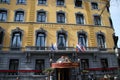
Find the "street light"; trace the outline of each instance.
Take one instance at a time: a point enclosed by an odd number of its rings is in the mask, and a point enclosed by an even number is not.
[[[117,58],[117,62],[118,62],[119,54],[117,46],[115,49],[115,54]],[[120,78],[119,65],[118,63],[117,74],[117,80],[119,80]]]

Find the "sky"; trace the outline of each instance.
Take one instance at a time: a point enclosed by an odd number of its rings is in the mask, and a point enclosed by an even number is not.
[[[111,0],[110,5],[110,11],[113,24],[115,31],[116,36],[118,36],[119,37],[118,44],[119,49],[120,47],[120,0]]]

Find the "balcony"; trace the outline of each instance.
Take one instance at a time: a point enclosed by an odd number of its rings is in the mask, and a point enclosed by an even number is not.
[[[57,50],[51,50],[51,47],[47,46],[43,47],[33,46],[19,47],[6,47],[0,46],[0,51],[5,52],[3,51],[8,51],[15,52],[13,51],[20,52],[28,51],[31,52],[52,52],[50,51],[59,52],[65,52],[63,53],[68,52],[68,53],[71,52],[76,52],[76,48],[74,47],[69,47],[71,46],[67,47],[57,47]],[[109,52],[114,53],[115,52],[113,48],[104,48],[90,47],[86,47],[86,50],[83,52],[86,53],[98,52],[107,53]]]

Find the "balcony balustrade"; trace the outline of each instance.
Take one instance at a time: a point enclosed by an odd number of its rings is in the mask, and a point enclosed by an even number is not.
[[[59,51],[57,52],[61,51],[68,52],[66,51],[70,52],[68,51],[74,51],[75,53],[76,49],[75,47],[57,47],[57,50],[51,50],[51,47],[47,46],[43,47],[33,46],[19,47],[8,47],[0,46],[0,51],[57,51],[55,52]],[[85,51],[83,52],[94,52],[98,51],[107,52],[114,52],[114,49],[112,48],[105,48],[91,47],[86,47]]]

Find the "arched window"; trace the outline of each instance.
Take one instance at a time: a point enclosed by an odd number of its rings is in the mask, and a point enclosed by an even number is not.
[[[42,49],[45,49],[45,43],[46,35],[46,31],[42,29],[38,30],[36,32],[36,46]]]
[[[7,19],[7,10],[0,10],[0,21],[6,21]]]
[[[78,34],[78,43],[79,43],[84,46],[87,46],[87,37],[86,32],[83,31],[79,31]]]
[[[97,39],[98,47],[101,48],[105,48],[105,35],[104,37],[103,33],[98,33],[97,35]]]
[[[14,50],[19,49],[20,49],[22,45],[22,31],[18,28],[14,30],[13,29],[12,36],[11,45],[11,49],[16,49]]]
[[[18,22],[23,22],[24,20],[24,11],[16,11],[15,14],[15,21]]]
[[[58,49],[65,49],[67,42],[67,32],[66,31],[62,29],[63,30],[58,31],[57,34],[57,41]]]

